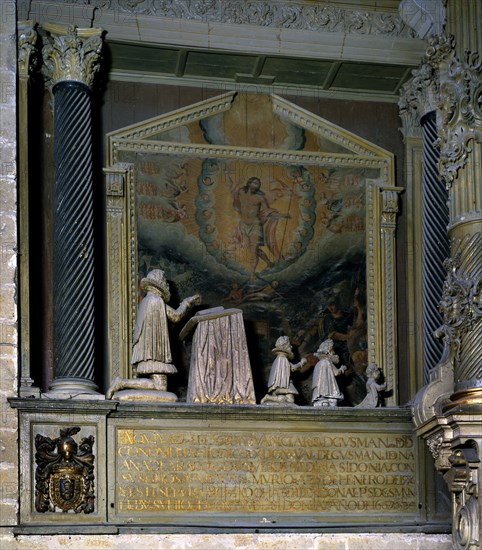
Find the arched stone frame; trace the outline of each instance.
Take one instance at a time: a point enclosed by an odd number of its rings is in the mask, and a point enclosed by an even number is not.
[[[395,186],[393,154],[275,95],[271,96],[273,111],[301,127],[327,139],[350,152],[346,154],[317,151],[293,151],[205,144],[166,142],[151,138],[163,131],[184,125],[230,109],[237,92],[229,92],[216,97],[108,134],[106,138],[106,204],[108,328],[107,341],[108,379],[114,376],[130,377],[131,373],[129,362],[132,332],[137,308],[137,234],[135,185],[133,165],[124,163],[122,152],[145,152],[166,155],[177,154],[204,158],[245,159],[258,162],[299,163],[316,166],[339,165],[376,168],[380,177],[367,182],[366,227],[366,255],[368,360],[382,366],[390,392],[386,402],[388,406],[398,405],[397,325],[396,286],[396,258],[395,235],[398,206],[398,195],[403,188]]]

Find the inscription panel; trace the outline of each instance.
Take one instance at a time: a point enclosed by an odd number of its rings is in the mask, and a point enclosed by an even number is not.
[[[293,514],[297,512],[307,514],[353,514],[370,515],[415,514],[418,506],[415,439],[413,435],[405,433],[338,433],[295,431],[265,431],[178,429],[139,429],[117,428],[116,433],[116,467],[115,502],[116,514],[140,517],[167,512],[185,513],[213,512]]]

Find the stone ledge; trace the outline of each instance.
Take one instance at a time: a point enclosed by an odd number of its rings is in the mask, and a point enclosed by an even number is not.
[[[269,550],[273,548],[280,550],[429,550],[450,550],[452,546],[450,535],[430,535],[418,533],[364,534],[313,534],[286,533],[288,534],[217,534],[191,535],[182,534],[168,535],[149,534],[111,535],[60,535],[56,536],[48,535],[18,536],[0,535],[0,547],[4,550],[29,550],[34,547],[38,550],[49,550],[64,549],[77,550],[81,548],[101,548],[105,550],[122,550],[128,548],[141,548],[145,550],[174,550],[180,548],[196,548],[205,550],[210,549]]]

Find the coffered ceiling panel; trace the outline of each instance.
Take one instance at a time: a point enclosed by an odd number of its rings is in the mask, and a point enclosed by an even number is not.
[[[151,80],[176,79],[178,84],[191,84],[197,81],[232,85],[247,84],[271,86],[275,91],[277,87],[324,91],[330,93],[360,94],[369,99],[389,101],[397,101],[400,87],[410,76],[410,72],[413,66],[376,63],[367,63],[322,59],[313,59],[231,52],[167,47],[110,41],[111,73],[115,78],[126,80],[140,78]]]

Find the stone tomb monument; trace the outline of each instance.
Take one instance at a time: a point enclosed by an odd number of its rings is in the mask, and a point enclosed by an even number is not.
[[[193,328],[196,327],[193,337],[187,395],[187,403],[244,404],[256,404],[254,388],[243,320],[242,311],[238,309],[224,309],[222,306],[201,311],[190,319],[179,335],[182,340],[186,339]]]

